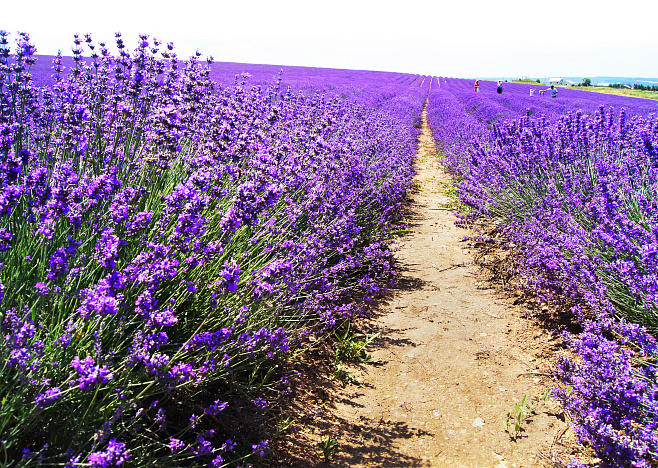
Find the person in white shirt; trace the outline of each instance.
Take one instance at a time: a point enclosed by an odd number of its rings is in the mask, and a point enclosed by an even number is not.
[[[552,88],[545,90],[550,92],[552,98],[556,98],[557,96],[558,91],[553,84],[551,87]]]

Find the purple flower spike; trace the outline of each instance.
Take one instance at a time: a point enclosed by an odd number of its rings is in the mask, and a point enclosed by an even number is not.
[[[112,466],[120,466],[132,456],[127,449],[126,451],[126,443],[117,442],[115,438],[114,438],[109,441],[106,451],[92,452],[87,459],[91,467],[102,468],[106,468]]]
[[[94,388],[99,385],[103,385],[113,378],[113,377],[106,365],[100,366],[96,365],[94,360],[91,356],[87,356],[83,361],[77,355],[70,364],[72,368],[77,371],[79,388],[86,391]]]
[[[228,403],[226,402],[220,402],[220,400],[216,400],[212,405],[204,410],[205,414],[212,415],[216,415],[228,407]]]
[[[59,387],[54,387],[47,390],[43,393],[38,394],[35,400],[35,404],[39,409],[43,409],[48,406],[59,398],[61,397],[61,391]]]
[[[170,438],[169,446],[171,453],[177,453],[181,451],[185,448],[185,443],[180,440],[174,438]]]
[[[220,287],[226,290],[231,292],[236,293],[238,289],[238,281],[241,273],[240,266],[234,261],[224,263],[224,269],[220,272],[220,276],[223,278],[220,282]]]
[[[257,408],[261,409],[265,409],[268,405],[267,401],[265,400],[261,397],[258,398],[254,400],[253,399],[253,403]]]

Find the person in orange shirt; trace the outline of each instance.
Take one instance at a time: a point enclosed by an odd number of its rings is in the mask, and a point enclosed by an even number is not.
[[[479,80],[476,80],[475,83],[475,92],[478,93],[479,91]]]

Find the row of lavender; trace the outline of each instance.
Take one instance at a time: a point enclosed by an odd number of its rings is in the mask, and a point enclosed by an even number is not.
[[[658,330],[658,279],[655,274],[658,263],[658,126],[657,105],[650,101],[560,89],[557,98],[530,94],[528,85],[506,85],[502,95],[496,94],[492,83],[485,83],[477,95],[465,80],[444,79],[430,94],[428,112],[431,128],[446,157],[450,168],[463,180],[459,185],[460,200],[471,208],[468,217],[486,216],[494,219],[505,242],[514,245],[519,257],[519,270],[525,282],[521,285],[548,301],[565,301],[582,324],[582,333],[566,337],[579,356],[578,360],[559,359],[558,372],[567,389],[554,392],[574,418],[574,428],[581,439],[591,441],[604,467],[650,467],[658,455],[658,395],[656,334]]]
[[[429,89],[431,77],[412,74],[358,70],[335,69],[223,62],[213,62],[209,75],[209,79],[222,86],[237,84],[243,76],[247,76],[251,85],[271,86],[279,80],[282,87],[290,87],[296,90],[303,90],[314,92],[321,90],[330,95],[342,95],[346,97],[356,95],[368,90],[377,89],[388,86],[394,86],[399,89],[400,84]],[[53,85],[52,68],[52,56],[37,56],[38,60],[31,68],[32,81],[37,86],[49,86]],[[70,68],[75,67],[75,61],[73,57],[65,56],[61,58],[63,67]]]
[[[0,456],[3,466],[226,466],[246,463],[264,453],[268,441],[251,423],[238,441],[235,436],[242,423],[256,420],[229,402],[238,394],[252,401],[250,413],[262,411],[289,385],[286,377],[275,373],[277,358],[304,344],[305,336],[324,333],[337,323],[363,311],[363,304],[380,292],[392,273],[393,261],[389,244],[412,173],[417,120],[427,92],[422,88],[396,84],[395,78],[361,86],[360,102],[347,87],[348,100],[272,86],[219,85],[211,79],[211,69],[196,56],[182,64],[171,47],[143,36],[132,53],[118,36],[116,56],[104,44],[76,38],[74,56],[67,71],[61,57],[55,57],[52,86],[32,87],[30,69],[35,66],[35,50],[27,35],[19,35],[15,54],[11,53],[8,35],[2,30],[0,37],[0,290],[1,309],[0,374]],[[90,59],[82,59],[83,45],[90,51]]]

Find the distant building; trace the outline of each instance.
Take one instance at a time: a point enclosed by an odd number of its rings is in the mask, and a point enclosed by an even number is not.
[[[574,81],[568,80],[564,80],[564,84],[571,86],[575,86],[576,83]]]
[[[604,87],[609,87],[610,85],[610,83],[604,82],[600,82],[596,84],[593,86]]]
[[[548,84],[557,85],[561,85],[565,84],[563,79],[561,78],[551,78],[548,80]]]

